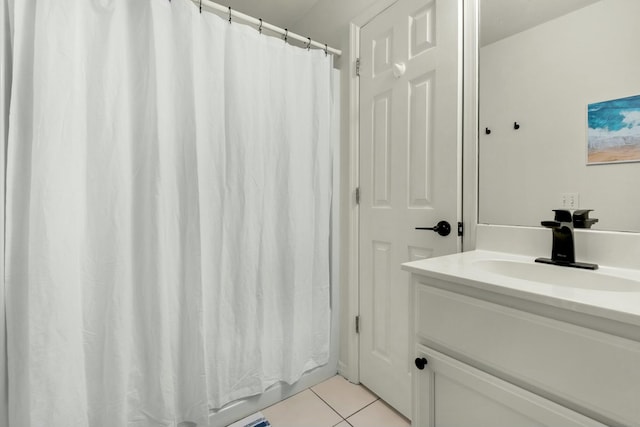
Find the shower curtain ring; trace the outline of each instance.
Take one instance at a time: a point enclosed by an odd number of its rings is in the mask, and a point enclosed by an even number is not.
[[[262,34],[263,21],[262,18],[259,18],[260,24],[258,29],[260,34]]]
[[[308,43],[306,47],[308,51],[309,49],[310,51],[311,43],[312,41],[310,37],[308,37]]]
[[[324,48],[325,56],[328,56],[328,46],[329,45],[325,44],[325,50]]]
[[[229,5],[228,9],[229,11],[229,15],[228,19],[230,25],[232,22],[232,9]]]
[[[199,7],[199,11],[201,15],[202,12],[202,0],[200,0]]]
[[[283,38],[285,43],[287,43],[288,37],[288,29],[285,28],[285,33],[284,38]]]

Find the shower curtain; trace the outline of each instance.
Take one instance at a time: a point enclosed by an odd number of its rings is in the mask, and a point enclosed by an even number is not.
[[[256,29],[199,11],[189,0],[59,0],[47,2],[8,0],[12,25],[13,73],[7,157],[6,297],[10,427],[126,427],[206,425],[210,410],[234,400],[259,393],[278,381],[293,383],[306,371],[326,363],[329,355],[329,240],[331,189],[330,117],[331,103],[331,58],[321,51],[307,51],[258,33]]]

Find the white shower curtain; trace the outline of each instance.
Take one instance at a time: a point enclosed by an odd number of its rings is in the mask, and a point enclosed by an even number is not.
[[[321,51],[307,51],[259,34],[255,29],[199,11],[189,0],[60,0],[44,2],[8,0],[12,19],[13,75],[7,165],[6,305],[7,309],[10,427],[123,427],[174,426],[186,421],[205,427],[210,410],[242,397],[259,393],[277,381],[295,382],[304,372],[327,362],[329,353],[329,230],[331,194],[330,121],[331,100],[330,59]]]

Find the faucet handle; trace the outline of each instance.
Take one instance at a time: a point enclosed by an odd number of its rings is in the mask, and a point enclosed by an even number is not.
[[[558,228],[562,226],[562,225],[560,222],[556,221],[543,221],[542,220],[541,225],[547,228]]]
[[[567,222],[572,223],[573,221],[571,211],[562,209],[554,209],[555,215],[555,221],[562,222]]]
[[[591,209],[584,209],[582,210],[576,210],[573,214],[573,222],[575,228],[591,228],[593,224],[599,221],[597,218],[589,218],[589,212],[594,211]]]

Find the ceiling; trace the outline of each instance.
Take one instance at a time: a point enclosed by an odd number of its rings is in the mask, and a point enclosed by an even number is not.
[[[480,46],[484,46],[509,36],[520,32],[599,1],[600,0],[481,0],[480,21]]]

